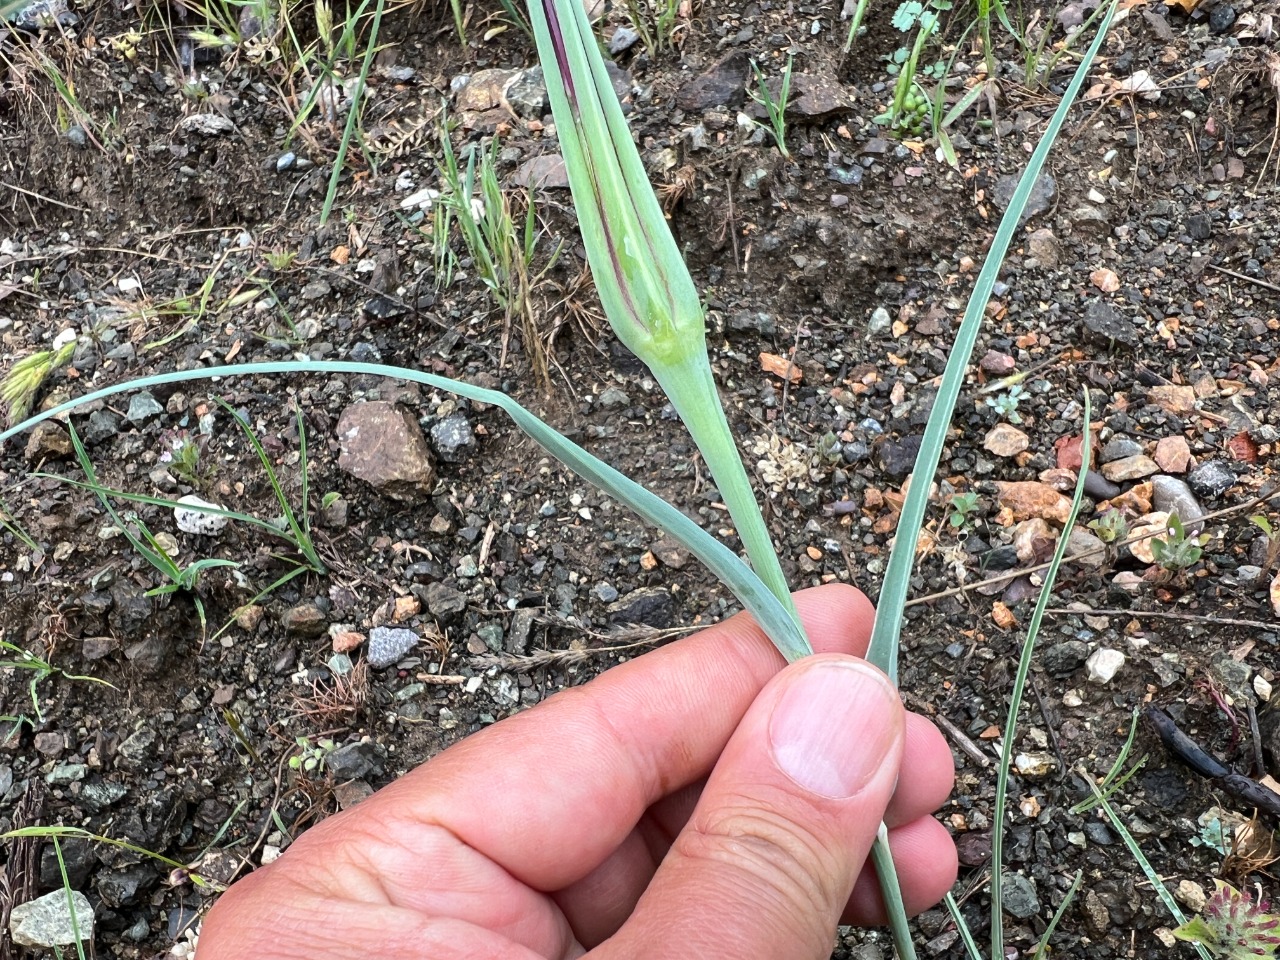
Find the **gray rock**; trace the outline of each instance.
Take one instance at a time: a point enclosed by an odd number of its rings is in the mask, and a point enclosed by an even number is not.
[[[921,435],[909,435],[896,440],[886,440],[877,447],[882,470],[895,479],[907,476],[913,469],[921,447],[923,438]]]
[[[377,669],[389,667],[396,663],[417,646],[422,639],[416,631],[406,628],[379,626],[374,628],[369,632],[367,655],[369,665]]]
[[[1131,345],[1135,344],[1138,338],[1134,322],[1109,303],[1102,300],[1093,300],[1086,306],[1083,317],[1083,321],[1085,328],[1099,338]]]
[[[113,602],[110,611],[109,620],[113,633],[124,639],[134,639],[140,636],[151,620],[154,607],[153,599],[147,596],[142,588],[129,581],[117,581],[111,588],[110,593]]]
[[[1210,11],[1209,18],[1209,27],[1211,32],[1215,34],[1222,34],[1229,30],[1236,20],[1236,11],[1230,3],[1216,3]]]
[[[528,608],[519,608],[513,613],[506,639],[505,648],[508,653],[516,655],[526,655],[528,648],[531,630],[536,617],[536,612]]]
[[[536,156],[528,159],[519,167],[511,179],[516,185],[531,188],[535,190],[569,189],[569,181],[566,167],[562,155],[555,153]]]
[[[883,307],[877,307],[872,313],[869,319],[867,330],[870,335],[881,335],[890,331],[892,326],[892,319],[887,309]]]
[[[546,110],[548,94],[541,67],[535,66],[519,72],[508,82],[504,90],[504,97],[516,114],[527,119],[540,119]]]
[[[1199,241],[1209,239],[1212,233],[1212,223],[1208,214],[1196,214],[1188,218],[1186,225],[1187,234],[1191,239]]]
[[[447,462],[460,462],[475,445],[474,431],[467,417],[459,412],[438,421],[431,426],[430,431],[431,444],[440,458]]]
[[[1142,445],[1126,436],[1115,436],[1102,448],[1101,459],[1103,463],[1115,461],[1143,454]]]
[[[666,628],[672,625],[675,613],[675,601],[670,592],[664,588],[638,588],[608,606],[611,623],[636,623],[658,628]]]
[[[1205,513],[1189,486],[1183,480],[1166,475],[1158,474],[1151,477],[1152,491],[1152,509],[1157,512],[1176,513],[1185,526],[1188,533],[1198,534],[1203,524],[1197,522]]]
[[[606,582],[602,582],[597,584],[593,587],[592,592],[599,601],[606,603],[613,603],[619,596],[617,589],[612,585]]]
[[[1056,182],[1052,176],[1043,172],[1036,178],[1020,221],[1020,225],[1050,209],[1056,196]],[[999,177],[992,192],[992,200],[999,209],[1004,210],[1010,205],[1022,174],[1010,174]]]
[[[630,405],[630,399],[624,391],[614,385],[601,392],[598,403],[605,409],[615,409]]]
[[[349,406],[342,412],[337,431],[341,449],[339,467],[394,499],[411,500],[430,492],[435,482],[435,471],[432,456],[424,436],[414,417],[406,410],[388,402],[373,401]]]
[[[1003,879],[1003,904],[1005,913],[1018,919],[1028,919],[1038,914],[1040,910],[1040,906],[1034,884],[1020,873],[1006,872]]]
[[[278,172],[285,172],[293,167],[297,158],[295,153],[289,151],[280,155],[275,162],[275,170]]]
[[[107,808],[121,800],[128,792],[127,788],[122,784],[112,781],[84,783],[80,788],[79,801],[92,812],[97,812]]]
[[[1041,654],[1041,663],[1046,672],[1053,677],[1067,677],[1082,666],[1088,656],[1089,648],[1085,642],[1078,640],[1069,640],[1047,646]]]
[[[59,889],[33,900],[13,906],[9,923],[9,932],[14,943],[23,946],[50,948],[76,944],[78,931],[80,942],[91,942],[93,937],[94,911],[87,897],[79,891],[72,891],[69,899],[65,890]]]
[[[8,20],[17,29],[30,32],[74,27],[81,20],[77,15],[69,10],[67,0],[36,0],[36,2],[25,4],[6,16]]]
[[[87,425],[82,432],[82,436],[86,444],[95,445],[103,442],[117,435],[120,425],[120,420],[116,415],[106,410],[99,410],[91,414]]]
[[[1082,555],[1076,562],[1089,567],[1098,568],[1106,564],[1106,548],[1102,540],[1086,529],[1078,526],[1072,529],[1068,541],[1068,554],[1073,556]]]
[[[728,327],[731,331],[757,334],[763,336],[770,337],[776,334],[776,324],[774,318],[768,313],[752,311],[738,311],[728,319]]]
[[[608,49],[610,54],[615,56],[629,49],[639,41],[640,37],[636,30],[627,26],[618,26],[609,42]]]
[[[327,756],[325,762],[326,768],[335,780],[365,779],[381,776],[384,771],[386,752],[381,745],[369,740],[363,740],[358,742],[344,745],[336,749]]]
[[[126,907],[138,903],[140,897],[146,894],[158,878],[156,868],[148,863],[139,863],[120,870],[100,874],[96,881],[97,890],[106,904],[114,908]]]
[[[682,110],[694,112],[716,107],[734,109],[744,103],[746,84],[750,75],[748,59],[744,52],[735,51],[692,80],[684,84],[676,93],[676,105]]]
[[[144,726],[121,742],[117,748],[117,755],[121,758],[134,764],[139,764],[150,761],[154,754],[153,747],[157,738],[156,732],[149,727]]]
[[[466,596],[454,588],[443,583],[438,582],[429,584],[426,590],[426,601],[429,612],[434,616],[440,619],[449,619],[465,611],[467,604]]]
[[[1236,483],[1236,477],[1229,464],[1222,460],[1210,460],[1197,467],[1187,475],[1187,482],[1194,493],[1200,497],[1212,500],[1218,498]]]
[[[1122,488],[1093,470],[1086,471],[1084,490],[1085,494],[1095,500],[1107,500],[1119,495]]]
[[[163,406],[159,403],[151,393],[144,391],[134,395],[130,400],[126,416],[130,423],[140,425],[162,415],[165,411]]]
[[[89,770],[88,766],[82,763],[69,762],[57,764],[46,776],[46,783],[57,786],[65,786],[71,783],[82,780],[88,775]]]

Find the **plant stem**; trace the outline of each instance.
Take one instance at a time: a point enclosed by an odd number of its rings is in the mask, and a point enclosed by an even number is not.
[[[756,573],[799,625],[799,616],[792,599],[790,590],[725,416],[706,356],[689,355],[661,369],[656,365],[651,368],[675,408],[682,413],[687,429],[701,452],[733,521],[751,564]]]

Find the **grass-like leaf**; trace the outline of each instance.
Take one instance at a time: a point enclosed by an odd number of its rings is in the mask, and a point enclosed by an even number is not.
[[[246,375],[311,374],[348,374],[378,376],[406,380],[496,406],[509,415],[518,427],[568,467],[636,512],[646,521],[673,536],[716,575],[730,589],[788,660],[796,659],[812,651],[794,616],[735,553],[674,507],[560,434],[505,394],[409,368],[348,361],[289,361],[216,367],[159,374],[111,386],[58,405],[0,433],[0,444],[39,422],[66,413],[84,404],[128,391],[173,383]]]
[[[867,659],[885,671],[896,683],[898,670],[898,650],[919,532],[923,528],[930,488],[942,454],[953,413],[987,305],[1007,251],[1019,227],[1034,184],[1076,98],[1108,30],[1117,4],[1113,0],[1089,49],[1084,56],[1029,161],[1011,201],[1000,222],[956,336],[926,428],[898,525],[877,607],[877,615]]]

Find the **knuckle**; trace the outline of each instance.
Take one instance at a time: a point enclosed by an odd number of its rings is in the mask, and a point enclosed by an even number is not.
[[[829,906],[842,902],[849,892],[836,889],[842,884],[841,872],[830,846],[811,830],[780,813],[766,804],[744,800],[693,818],[677,841],[678,852],[689,859],[709,862],[720,872],[733,874],[733,882],[755,891],[785,910],[811,912],[816,905]]]

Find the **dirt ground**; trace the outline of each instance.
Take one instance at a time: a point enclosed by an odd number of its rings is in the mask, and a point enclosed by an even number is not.
[[[1,448],[0,636],[77,679],[0,672],[0,714],[12,716],[0,748],[0,830],[25,823],[74,825],[163,854],[216,881],[253,868],[313,824],[475,730],[736,609],[733,598],[680,549],[546,457],[497,410],[389,379],[334,375],[238,378],[160,387],[83,408],[72,418],[102,482],[168,500],[190,493],[268,521],[283,512],[237,418],[255,434],[295,505],[306,469],[319,571],[255,596],[293,568],[289,544],[241,521],[210,535],[180,532],[169,507],[115,501],[171,541],[183,564],[210,556],[242,564],[205,570],[196,591],[149,595],[162,582],[88,490],[63,427],[41,430]],[[1180,571],[1079,529],[1045,623],[1019,728],[1005,858],[1009,955],[1030,954],[1079,870],[1084,883],[1050,940],[1060,957],[1163,957],[1176,924],[1103,814],[1071,812],[1121,753],[1136,709],[1158,706],[1204,749],[1240,774],[1280,776],[1280,723],[1266,703],[1279,666],[1275,545],[1253,515],[1280,524],[1268,487],[1280,434],[1276,101],[1280,64],[1266,6],[1246,1],[1197,9],[1138,2],[1112,30],[997,286],[944,461],[906,626],[902,684],[908,704],[942,723],[955,747],[957,790],[940,817],[954,831],[964,865],[955,895],[980,941],[987,928],[994,763],[1024,629],[1062,521],[1059,493],[1075,482],[1084,389],[1092,392],[1097,460],[1082,523],[1119,509],[1134,530],[1158,512],[1198,510],[1204,553]],[[0,52],[0,371],[73,330],[75,356],[40,389],[36,407],[149,373],[288,358],[385,360],[501,389],[734,544],[726,513],[659,389],[599,322],[540,94],[502,86],[535,61],[530,41],[487,6],[472,7],[465,46],[446,6],[388,8],[358,130],[327,224],[320,219],[350,100],[293,123],[309,91],[265,33],[216,52],[199,48],[197,9],[102,2],[72,7],[61,27],[11,31]],[[960,165],[949,168],[922,136],[900,140],[873,122],[890,96],[893,4],[871,3],[868,30],[848,57],[838,8],[806,1],[683,6],[674,49],[619,51],[616,77],[644,156],[709,309],[711,361],[794,586],[844,580],[876,596],[902,496],[954,330],[1012,184],[1071,76],[1072,52],[1029,84],[1022,51],[1002,29],[994,37],[999,88],[950,126]],[[1192,913],[1217,877],[1275,888],[1258,848],[1230,850],[1232,829],[1255,809],[1178,762],[1142,720],[1126,766],[1146,760],[1111,800],[1156,872]],[[440,104],[447,103],[455,149],[499,136],[498,168],[517,203],[537,157],[538,267],[566,242],[533,294],[534,324],[505,319],[455,234],[453,276],[445,275],[418,192],[441,189]],[[72,839],[63,845],[71,882],[96,908],[96,957],[186,956],[211,895],[157,862],[115,847]],[[400,427],[428,452],[434,476],[371,483],[341,463],[343,414],[373,400],[409,411]],[[748,60],[776,79],[794,57],[788,159],[737,117],[750,109]],[[2,852],[12,903],[62,886],[52,845],[7,843]],[[951,920],[939,908],[918,920],[924,956],[963,956]],[[392,626],[422,638],[383,668],[368,665],[370,633]],[[1054,48],[1090,6],[1028,8]],[[844,932],[837,954],[871,960],[892,952],[883,932]],[[985,68],[966,37],[952,66],[952,102]],[[943,18],[942,47],[953,49],[969,15],[962,4]],[[620,47],[621,10],[608,10],[599,32]]]

